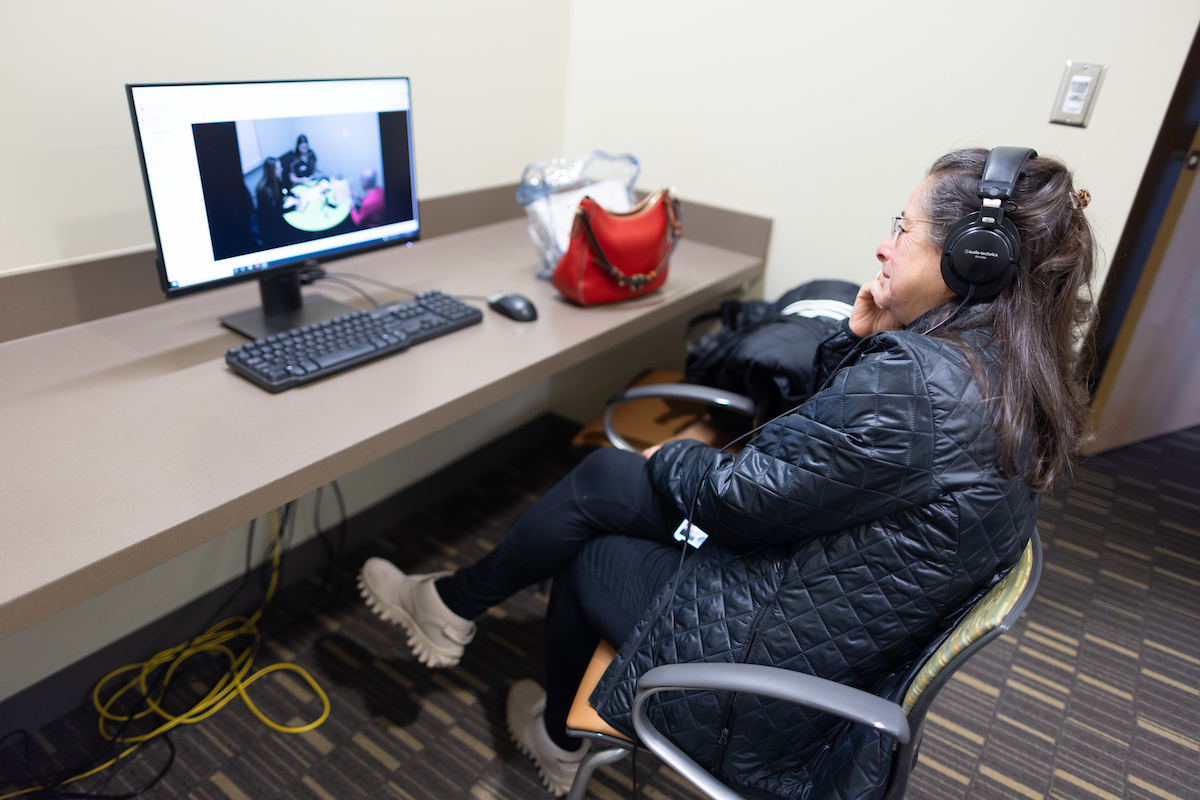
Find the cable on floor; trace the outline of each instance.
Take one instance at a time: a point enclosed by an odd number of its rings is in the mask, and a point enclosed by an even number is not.
[[[265,599],[250,617],[234,616],[216,623],[187,642],[161,652],[146,661],[125,666],[109,673],[93,688],[92,699],[99,715],[98,724],[100,735],[107,742],[128,746],[104,763],[48,785],[39,785],[0,795],[3,800],[48,790],[65,797],[97,797],[96,793],[63,793],[58,788],[96,775],[132,755],[147,743],[182,725],[193,724],[208,718],[236,699],[240,699],[252,714],[271,729],[282,733],[305,733],[321,725],[329,717],[331,706],[328,696],[312,676],[300,666],[286,662],[273,664],[249,674],[263,638],[257,626],[278,585],[282,552],[283,534],[278,511],[269,513],[272,527],[271,571]],[[248,687],[263,677],[277,671],[296,672],[321,700],[322,712],[316,720],[299,726],[282,725],[267,717],[252,700],[247,692]],[[174,714],[166,710],[163,701],[172,679],[178,677],[188,660],[200,654],[215,654],[228,660],[228,670],[204,697],[182,714]],[[125,715],[114,712],[113,707],[120,698],[140,693],[142,710]],[[156,717],[162,721],[148,733],[128,735],[124,732],[133,721]],[[236,638],[251,636],[252,642],[238,653],[231,644]],[[105,697],[106,689],[115,679],[132,673],[131,677]],[[172,759],[155,780],[164,775],[174,757],[174,745],[168,741]],[[154,679],[155,673],[165,669],[160,682]],[[103,795],[113,800],[126,795]]]

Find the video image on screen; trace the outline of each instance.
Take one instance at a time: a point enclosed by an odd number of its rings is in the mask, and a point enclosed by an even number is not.
[[[413,219],[407,111],[243,120],[191,125],[215,261]]]

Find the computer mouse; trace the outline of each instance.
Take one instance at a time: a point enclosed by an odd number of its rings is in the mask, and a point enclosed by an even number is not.
[[[489,307],[502,315],[519,322],[529,322],[537,319],[537,312],[535,307],[529,299],[521,295],[507,292],[501,292],[487,297]]]

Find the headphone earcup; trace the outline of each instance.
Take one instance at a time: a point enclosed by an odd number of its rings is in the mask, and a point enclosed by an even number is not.
[[[986,227],[980,221],[981,212],[974,212],[957,221],[947,236],[941,259],[941,274],[948,287],[958,295],[978,300],[993,297],[1009,285],[1015,275],[1020,249],[1020,236],[1015,226],[1007,217],[1002,220],[999,228]]]

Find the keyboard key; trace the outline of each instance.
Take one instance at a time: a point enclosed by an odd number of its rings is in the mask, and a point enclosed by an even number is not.
[[[321,368],[328,368],[377,350],[376,346],[368,342],[364,342],[322,355],[316,356],[314,359]]]

